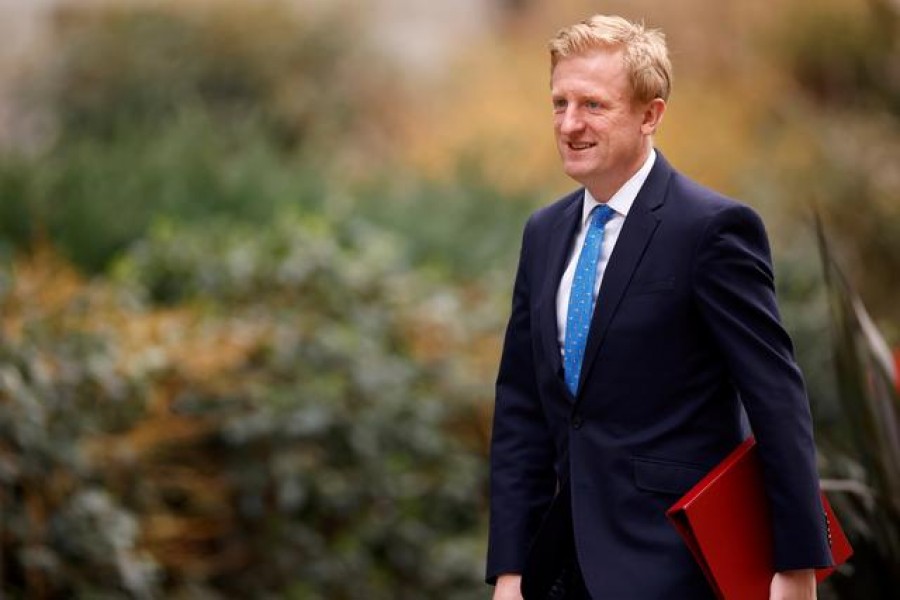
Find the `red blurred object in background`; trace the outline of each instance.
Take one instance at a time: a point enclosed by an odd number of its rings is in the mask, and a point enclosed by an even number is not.
[[[895,373],[895,385],[899,393],[900,391],[900,348],[896,348],[894,351],[894,359],[895,367],[894,371]]]

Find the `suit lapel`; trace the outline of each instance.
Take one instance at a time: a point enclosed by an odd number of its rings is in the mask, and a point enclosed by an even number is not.
[[[582,213],[584,194],[582,190],[572,194],[572,199],[554,225],[548,245],[546,274],[541,293],[541,336],[543,340],[545,352],[560,388],[568,399],[573,399],[564,382],[558,339],[557,314],[556,300],[558,287],[568,259],[573,239],[577,230]]]
[[[609,326],[615,315],[623,296],[642,257],[660,222],[660,217],[653,212],[663,204],[668,181],[672,170],[658,150],[656,162],[632,205],[607,266],[599,292],[591,323],[585,355],[583,360],[579,389],[582,389],[584,382],[589,375],[593,363],[605,339]]]

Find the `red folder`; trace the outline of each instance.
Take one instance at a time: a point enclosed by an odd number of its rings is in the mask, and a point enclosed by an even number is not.
[[[687,544],[719,598],[723,600],[766,600],[769,596],[769,588],[774,572],[774,563],[771,516],[763,484],[761,465],[751,436],[740,445],[667,511],[667,515]],[[816,570],[817,578],[820,582],[851,556],[853,550],[823,493],[822,498],[834,566]]]

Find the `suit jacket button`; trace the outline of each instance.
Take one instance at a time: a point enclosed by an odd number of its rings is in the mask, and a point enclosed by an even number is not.
[[[571,422],[573,429],[577,429],[581,428],[584,423],[584,417],[579,413],[574,413],[571,418]]]

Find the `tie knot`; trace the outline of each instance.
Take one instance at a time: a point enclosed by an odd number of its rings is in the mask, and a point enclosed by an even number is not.
[[[615,212],[613,209],[606,204],[601,204],[592,209],[592,217],[591,226],[596,227],[604,227],[610,219],[614,216]]]

